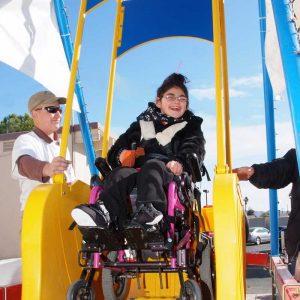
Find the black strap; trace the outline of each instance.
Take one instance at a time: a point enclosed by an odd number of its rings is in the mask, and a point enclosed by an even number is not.
[[[77,225],[75,221],[73,221],[70,225],[68,229],[69,230],[73,230],[76,226]]]
[[[207,177],[207,181],[211,181],[211,179],[206,167],[204,166],[206,165],[202,164],[201,169],[202,177],[205,176]]]
[[[194,190],[194,196],[197,203],[197,205],[199,216],[203,225],[204,229],[204,231],[206,231],[204,219],[201,211],[201,193],[196,187]]]

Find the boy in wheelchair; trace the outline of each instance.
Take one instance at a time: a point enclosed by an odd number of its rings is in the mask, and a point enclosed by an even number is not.
[[[165,79],[158,89],[155,102],[150,102],[147,109],[137,117],[136,121],[132,123],[125,133],[120,136],[108,153],[107,160],[112,170],[105,179],[104,186],[97,201],[94,205],[87,204],[78,206],[72,210],[72,217],[79,226],[97,227],[106,230],[112,228],[125,232],[126,240],[135,239],[135,229],[144,230],[148,232],[155,232],[159,229],[163,217],[167,215],[167,203],[166,190],[170,182],[174,181],[174,178],[181,175],[185,172],[192,174],[186,158],[195,153],[201,166],[205,152],[204,148],[205,140],[201,129],[202,119],[196,116],[188,109],[189,105],[188,91],[186,86],[187,80],[183,75],[174,73]],[[136,210],[131,218],[132,213],[128,205],[128,197],[135,186],[137,189]]]

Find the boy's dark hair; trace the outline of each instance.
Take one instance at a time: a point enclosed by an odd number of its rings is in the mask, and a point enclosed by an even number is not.
[[[184,75],[177,73],[173,73],[167,77],[163,82],[161,86],[157,89],[157,97],[161,98],[166,91],[173,87],[177,87],[181,88],[184,92],[186,97],[188,98],[188,90],[185,84],[189,82],[189,81]]]

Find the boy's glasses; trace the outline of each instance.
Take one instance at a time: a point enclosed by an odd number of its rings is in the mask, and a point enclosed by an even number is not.
[[[39,110],[45,110],[49,113],[54,114],[58,112],[62,113],[62,108],[59,106],[46,106],[48,107],[44,107],[35,109],[36,111]]]
[[[188,100],[188,98],[184,96],[177,96],[169,94],[169,95],[164,96],[161,98],[165,98],[168,102],[175,102],[177,100],[181,103],[186,103]]]

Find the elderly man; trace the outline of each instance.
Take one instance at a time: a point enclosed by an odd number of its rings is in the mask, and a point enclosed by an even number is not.
[[[64,173],[68,182],[74,181],[75,177],[70,161],[59,156],[60,144],[58,138],[57,131],[59,128],[62,115],[62,109],[60,105],[66,103],[66,98],[60,97],[56,97],[51,91],[41,91],[31,96],[28,103],[28,109],[32,117],[35,126],[33,130],[27,133],[20,135],[15,141],[12,154],[12,174],[13,178],[18,179],[20,184],[21,192],[20,200],[21,204],[21,209],[23,212],[28,196],[34,187],[41,183],[47,183],[51,182],[51,177],[56,174]]]

